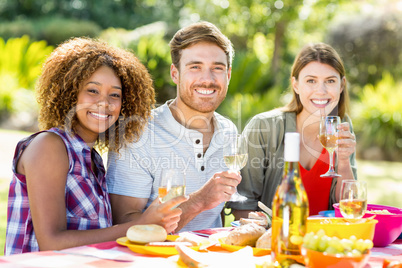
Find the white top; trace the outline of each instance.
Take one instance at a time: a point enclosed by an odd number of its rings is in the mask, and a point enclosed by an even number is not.
[[[235,125],[229,120],[214,112],[214,135],[204,156],[203,151],[203,136],[199,131],[186,128],[175,120],[168,106],[169,102],[153,110],[151,119],[139,141],[127,147],[120,150],[120,155],[115,153],[109,153],[108,158],[107,180],[109,193],[140,198],[148,198],[147,208],[158,195],[158,187],[161,176],[162,169],[170,168],[183,169],[186,174],[186,191],[187,195],[201,188],[215,173],[228,170],[223,160],[223,135],[228,132],[237,133]],[[208,228],[221,227],[222,223],[220,214],[224,206],[224,201],[219,206],[201,213],[179,231],[181,232]]]

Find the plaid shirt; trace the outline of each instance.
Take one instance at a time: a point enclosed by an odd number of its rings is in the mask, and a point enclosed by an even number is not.
[[[68,153],[69,163],[69,168],[65,190],[65,197],[67,224],[67,230],[83,230],[104,228],[112,226],[111,208],[105,177],[105,171],[102,159],[95,150],[91,150],[85,142],[77,135],[69,135],[60,129],[54,128],[47,131],[56,134],[60,136],[64,142]],[[17,174],[16,170],[18,161],[24,150],[39,132],[28,137],[19,142],[16,148],[13,163],[13,177],[10,186],[8,201],[7,226],[6,236],[5,255],[36,251],[40,251],[33,226],[25,175]],[[98,173],[93,172],[91,166],[91,156],[95,164]],[[98,174],[97,178],[94,174]]]

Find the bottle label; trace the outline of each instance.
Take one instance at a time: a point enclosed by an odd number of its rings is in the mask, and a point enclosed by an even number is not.
[[[287,132],[289,133],[285,133],[285,139],[284,144],[285,148],[284,153],[284,161],[287,162],[299,162],[300,146],[300,137],[299,133],[293,132]]]

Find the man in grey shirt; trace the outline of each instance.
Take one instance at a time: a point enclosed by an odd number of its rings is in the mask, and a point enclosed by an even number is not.
[[[152,118],[140,140],[121,151],[121,155],[109,154],[107,178],[115,224],[135,220],[140,224],[154,223],[162,225],[168,230],[181,231],[197,230],[222,226],[221,214],[225,201],[229,200],[241,180],[239,173],[228,171],[223,161],[223,133],[238,133],[232,122],[215,112],[226,95],[231,73],[231,65],[234,52],[231,42],[213,24],[206,22],[193,24],[178,31],[170,42],[172,61],[170,73],[172,79],[177,86],[177,97],[158,108],[153,110]],[[186,174],[186,192],[189,196],[188,200],[178,206],[182,211],[179,223],[175,226],[164,226],[166,219],[156,219],[152,217],[152,207],[158,205],[158,185],[161,178],[162,169],[173,168],[184,170]]]

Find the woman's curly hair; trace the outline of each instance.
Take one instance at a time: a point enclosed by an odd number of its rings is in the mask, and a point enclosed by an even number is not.
[[[101,66],[107,66],[113,69],[116,75],[120,78],[122,86],[122,105],[119,118],[106,132],[99,135],[97,143],[100,149],[108,148],[109,150],[118,152],[122,146],[138,139],[147,123],[155,102],[155,94],[151,77],[146,68],[132,53],[123,49],[113,47],[101,41],[88,38],[73,38],[58,46],[51,54],[44,64],[42,72],[37,85],[37,99],[40,105],[39,122],[40,129],[48,129],[55,127],[74,132],[77,121],[75,110],[77,103],[77,97],[82,83],[86,80]]]

